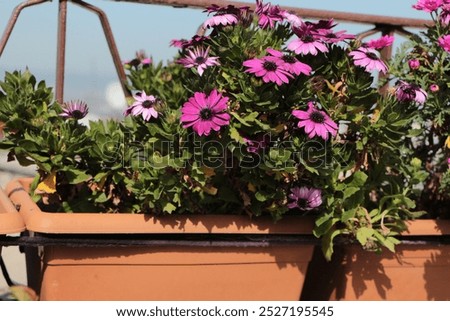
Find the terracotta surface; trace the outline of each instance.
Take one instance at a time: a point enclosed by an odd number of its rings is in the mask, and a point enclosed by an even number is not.
[[[344,259],[343,272],[344,276],[338,279],[336,286],[335,299],[341,300],[450,300],[450,245],[419,245],[406,244],[397,246],[397,252],[394,254],[386,251],[381,255],[366,252],[356,246],[347,248]]]
[[[299,245],[273,244],[260,247],[186,246],[96,247],[74,247],[48,246],[44,247],[42,259],[42,280],[40,296],[41,300],[299,300],[304,279],[314,245]],[[274,224],[271,219],[252,220],[245,216],[221,215],[167,217],[161,218],[135,214],[81,214],[43,213],[31,200],[26,191],[28,180],[22,180],[9,183],[6,189],[13,202],[19,205],[29,231],[51,234],[103,233],[114,234],[132,233],[151,234],[199,234],[310,234],[313,224],[312,218],[293,217]]]
[[[6,187],[6,191],[13,203],[20,206],[20,211],[26,222],[27,229],[35,232],[70,233],[96,234],[101,233],[119,234],[124,233],[160,233],[165,234],[182,232],[187,233],[235,233],[244,234],[248,233],[257,234],[311,234],[315,222],[309,217],[288,217],[274,224],[273,219],[266,217],[249,220],[247,216],[217,215],[177,215],[155,217],[150,215],[136,214],[106,214],[78,213],[70,215],[62,215],[58,213],[50,213],[42,212],[29,196],[27,192],[31,179],[18,179],[10,182]]]
[[[396,254],[392,253],[386,249],[380,254],[363,251],[359,245],[347,246],[336,246],[332,262],[327,262],[320,256],[315,254],[311,262],[309,279],[317,280],[314,282],[305,282],[305,293],[309,294],[303,299],[313,300],[450,300],[450,245],[445,244],[418,242],[426,237],[438,237],[450,234],[450,220],[417,220],[408,222],[408,231],[402,234],[410,239],[396,246]]]
[[[16,209],[2,189],[0,189],[0,234],[11,234],[23,231],[25,229],[25,225],[23,220],[21,216],[17,213]]]
[[[191,247],[181,248],[177,247],[127,248],[72,248],[54,247],[45,249],[43,278],[41,292],[41,300],[217,300],[299,300],[307,267],[312,254],[312,246],[275,246],[268,248],[255,248]]]

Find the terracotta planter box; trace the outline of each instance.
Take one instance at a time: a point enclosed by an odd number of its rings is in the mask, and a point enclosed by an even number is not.
[[[300,298],[305,275],[313,250],[314,245],[277,243],[260,246],[236,246],[232,244],[206,246],[193,244],[189,246],[172,245],[168,242],[160,245],[142,246],[104,246],[96,247],[44,246],[42,253],[42,278],[40,300],[296,300]],[[251,220],[244,216],[221,215],[199,216],[167,216],[160,218],[137,214],[96,214],[84,213],[70,214],[41,212],[26,191],[29,180],[11,181],[7,188],[14,204],[19,204],[28,230],[42,236],[63,236],[76,238],[79,233],[85,237],[102,235],[106,238],[117,237],[124,238],[139,235],[141,239],[151,239],[156,236],[183,239],[195,236],[229,235],[310,234],[314,222],[308,218],[290,217],[275,224],[269,219]]]
[[[450,235],[450,221],[422,220],[416,220],[408,223],[410,229],[403,235],[408,237],[402,244],[397,246],[395,254],[385,249],[381,254],[364,251],[359,245],[349,246],[343,246],[336,249],[336,255],[332,262],[326,263],[319,259],[312,264],[318,274],[329,275],[330,279],[308,286],[310,295],[305,299],[318,300],[382,300],[401,301],[450,300],[450,244],[442,244],[441,240],[443,235]]]
[[[4,235],[17,233],[22,231],[26,228],[23,220],[16,210],[16,209],[9,199],[5,193],[3,189],[0,189],[0,235]],[[0,243],[0,254],[2,247]]]

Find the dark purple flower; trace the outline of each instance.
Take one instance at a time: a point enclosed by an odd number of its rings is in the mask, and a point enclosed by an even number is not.
[[[88,111],[88,108],[86,103],[78,100],[79,101],[72,101],[68,102],[63,105],[63,112],[59,114],[61,117],[68,118],[76,119],[78,120],[83,118],[87,115]]]
[[[410,84],[404,81],[399,81],[397,85],[396,91],[396,95],[397,99],[401,102],[405,102],[409,103],[414,101],[420,104],[424,103],[427,97],[427,93],[419,86],[415,84]]]
[[[322,192],[320,189],[304,187],[295,187],[290,189],[291,193],[287,196],[291,199],[291,202],[287,204],[287,207],[291,209],[296,208],[303,210],[310,210],[319,207],[322,203]]]

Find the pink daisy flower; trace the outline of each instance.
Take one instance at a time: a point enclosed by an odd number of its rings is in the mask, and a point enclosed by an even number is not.
[[[63,105],[63,112],[58,115],[62,117],[65,118],[70,118],[79,120],[80,119],[84,118],[88,113],[88,107],[86,103],[78,100],[79,101],[72,101],[68,102]]]
[[[269,48],[266,51],[271,55],[280,59],[283,63],[282,67],[287,71],[292,74],[297,75],[297,76],[301,74],[310,75],[312,71],[312,68],[308,65],[301,62],[295,57],[291,55],[287,54],[283,54],[285,53]]]
[[[386,35],[376,39],[374,39],[367,42],[366,47],[379,50],[384,48],[393,44],[394,40],[394,37],[392,36]]]
[[[438,38],[438,42],[439,46],[443,48],[445,51],[450,52],[450,35],[445,35]]]
[[[375,70],[385,73],[387,72],[387,67],[385,63],[379,58],[377,53],[374,49],[370,48],[361,47],[356,50],[350,52],[349,54],[353,59],[356,66],[364,67],[367,72],[371,72]]]
[[[289,13],[290,12],[284,11],[282,13],[283,18],[294,27],[300,27],[300,26],[302,23],[302,19],[297,16],[297,15]]]
[[[301,54],[305,55],[309,54],[316,55],[320,52],[328,52],[328,49],[322,41],[319,36],[316,35],[313,30],[313,26],[309,26],[306,24],[302,24],[300,28],[293,28],[294,32],[299,37],[288,44],[287,49],[293,51],[297,54]]]
[[[414,101],[420,104],[422,104],[426,101],[427,97],[427,93],[419,86],[414,84],[410,84],[404,81],[399,81],[397,87],[396,91],[396,95],[397,99],[401,102],[412,102]]]
[[[322,192],[320,189],[304,187],[295,187],[290,189],[291,193],[287,196],[293,201],[289,203],[288,202],[287,207],[291,209],[296,208],[303,210],[310,210],[319,207],[322,203]]]
[[[408,61],[409,68],[412,70],[416,70],[420,68],[420,61],[417,59],[412,59]]]
[[[222,25],[224,26],[237,24],[242,14],[247,13],[250,7],[244,7],[238,8],[232,5],[229,5],[225,7],[221,7],[217,5],[212,5],[205,10],[209,13],[215,13],[215,15],[204,22],[203,28],[210,28],[216,26]]]
[[[347,40],[348,39],[355,39],[355,36],[350,34],[346,34],[346,30],[334,32],[330,29],[320,29],[317,34],[320,38],[322,40],[327,43],[336,43]]]
[[[248,68],[245,72],[254,74],[258,77],[262,77],[263,82],[267,83],[269,82],[273,82],[280,86],[284,83],[289,83],[289,78],[294,78],[284,67],[285,64],[284,61],[276,57],[270,56],[266,56],[260,59],[256,58],[244,61],[243,65]]]
[[[181,110],[181,121],[184,128],[192,127],[195,132],[201,136],[203,135],[208,136],[212,130],[219,131],[221,126],[229,125],[230,116],[226,111],[227,107],[228,97],[224,97],[214,89],[209,96],[201,92],[196,92],[183,106]]]
[[[263,5],[262,0],[256,0],[256,7],[255,12],[259,17],[258,25],[265,30],[269,24],[271,28],[274,28],[276,21],[280,22],[283,21],[285,11],[280,9],[281,8],[277,5],[274,6],[269,3]]]
[[[209,46],[206,50],[201,47],[197,47],[192,50],[188,50],[188,55],[185,57],[178,60],[178,63],[182,64],[185,68],[191,68],[196,67],[199,74],[201,76],[206,68],[211,67],[209,66],[219,65],[219,62],[217,61],[218,57],[209,57]]]
[[[136,100],[132,105],[127,108],[125,112],[125,116],[132,115],[134,116],[141,115],[145,121],[149,121],[152,117],[154,118],[158,118],[158,113],[155,108],[159,103],[158,99],[152,95],[147,95],[143,90],[143,92],[132,97]]]
[[[436,11],[438,9],[444,4],[444,1],[442,0],[418,0],[418,2],[414,5],[412,7],[417,10],[422,10],[428,12]]]
[[[299,129],[303,127],[309,138],[312,138],[316,136],[319,136],[325,140],[328,140],[329,134],[334,137],[337,133],[338,127],[336,123],[323,111],[317,109],[312,102],[308,102],[308,111],[296,110],[292,111],[292,115],[299,119],[298,125]]]
[[[450,24],[450,4],[444,4],[442,8],[442,10],[439,16],[439,19],[442,25],[447,26]]]
[[[196,35],[191,38],[191,40],[182,39],[178,40],[174,39],[175,40],[171,40],[170,45],[174,47],[179,47],[177,48],[185,49],[190,47],[197,46],[203,44],[203,42],[210,39],[208,36],[202,36]]]

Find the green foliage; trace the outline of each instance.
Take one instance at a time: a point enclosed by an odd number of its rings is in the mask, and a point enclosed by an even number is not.
[[[428,176],[411,145],[420,136],[411,125],[424,120],[415,104],[400,103],[393,94],[381,95],[375,85],[374,75],[355,65],[349,53],[361,45],[357,40],[326,44],[328,52],[320,52],[316,55],[291,55],[313,69],[311,76],[302,74],[281,85],[265,81],[251,73],[245,72],[244,61],[266,56],[268,47],[283,51],[294,36],[289,23],[277,23],[275,28],[260,28],[256,22],[247,17],[233,26],[216,26],[201,45],[221,64],[207,67],[201,76],[196,68],[186,68],[176,61],[188,54],[188,48],[181,48],[174,61],[165,65],[151,63],[140,55],[125,65],[131,91],[136,95],[144,93],[156,97],[158,117],[145,121],[141,115],[130,115],[122,121],[113,120],[97,121],[84,125],[77,119],[60,117],[63,107],[52,99],[52,92],[43,82],[38,83],[29,72],[7,73],[0,92],[0,120],[4,125],[5,138],[0,142],[0,148],[9,150],[9,160],[16,159],[22,165],[37,165],[38,171],[34,186],[34,196],[46,210],[154,213],[159,214],[187,213],[246,214],[251,216],[270,215],[277,221],[287,215],[310,215],[316,218],[315,235],[323,239],[323,249],[327,258],[331,258],[335,237],[341,237],[358,242],[367,250],[394,249],[397,235],[406,228],[404,221],[419,215],[414,210],[419,186]],[[209,93],[214,89],[229,99],[227,112],[230,116],[230,124],[201,137],[191,128],[184,128],[180,120],[182,106],[196,93]],[[339,127],[339,132],[326,138],[307,134],[292,113],[295,109],[305,111],[311,101]],[[320,202],[302,199],[310,205],[304,206],[292,196],[294,189],[304,187],[320,191]],[[443,104],[434,116],[436,122],[447,114]],[[437,69],[443,82],[448,83],[445,66]],[[402,73],[407,79],[411,74]]]

